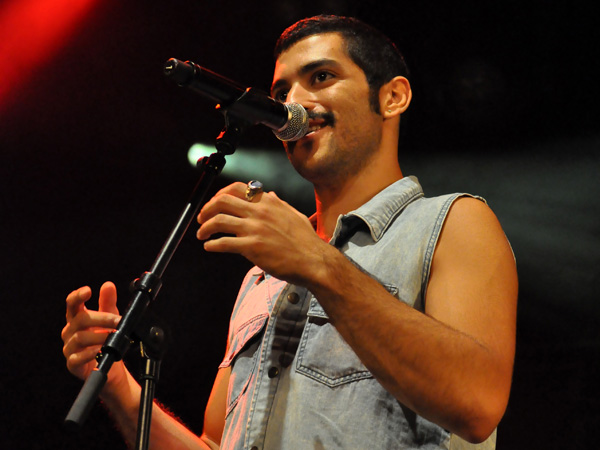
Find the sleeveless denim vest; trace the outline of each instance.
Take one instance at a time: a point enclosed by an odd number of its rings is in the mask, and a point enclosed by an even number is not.
[[[228,390],[226,421],[221,450],[259,449],[274,450],[331,449],[495,449],[495,433],[485,443],[478,445],[469,444],[435,424],[417,415],[400,403],[381,386],[337,332],[315,297],[304,288],[285,283],[254,267],[245,277],[231,317],[228,350],[220,367],[232,367]],[[454,194],[426,199],[415,177],[406,177],[394,183],[358,209],[339,218],[330,244],[335,246],[354,263],[377,280],[400,301],[422,311],[435,246],[448,211],[453,202],[463,194]]]

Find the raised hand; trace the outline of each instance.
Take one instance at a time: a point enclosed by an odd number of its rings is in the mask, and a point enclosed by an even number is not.
[[[64,343],[63,352],[68,370],[74,375],[83,380],[87,378],[90,373],[96,366],[95,356],[101,348],[109,333],[115,329],[121,318],[116,305],[117,295],[115,285],[111,282],[106,282],[101,287],[99,297],[99,311],[87,309],[85,304],[92,296],[92,290],[88,287],[82,287],[70,293],[66,300],[66,325],[62,331],[61,336]],[[113,365],[108,376],[107,387],[116,382],[124,381],[126,372],[123,363],[119,361]]]
[[[229,235],[205,242],[204,247],[207,251],[239,253],[270,274],[292,283],[303,284],[324,263],[325,254],[333,249],[319,238],[307,217],[280,199],[272,192],[258,194],[251,202],[244,200],[246,185],[238,182],[228,186],[217,193],[203,208],[198,217],[201,226],[197,233],[197,239],[204,240],[216,233],[225,233]]]

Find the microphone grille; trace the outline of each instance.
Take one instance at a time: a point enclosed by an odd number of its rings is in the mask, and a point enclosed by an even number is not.
[[[288,112],[288,120],[285,126],[281,129],[276,131],[274,129],[273,131],[277,138],[283,141],[294,141],[303,137],[307,134],[309,126],[308,114],[304,107],[297,103],[291,103],[287,104],[284,104]]]

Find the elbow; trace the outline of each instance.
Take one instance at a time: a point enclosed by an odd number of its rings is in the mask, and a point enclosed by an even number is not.
[[[490,426],[486,424],[479,424],[475,426],[470,426],[465,428],[456,434],[468,442],[474,444],[478,444],[483,442],[489,438],[492,434],[496,428],[497,424],[493,426]]]
[[[471,411],[477,411],[466,415],[465,420],[461,421],[460,425],[456,428],[456,434],[466,441],[475,444],[481,443],[488,439],[493,434],[504,414],[507,404],[505,400],[492,401],[488,398],[487,402],[479,402],[476,409],[471,409]]]
[[[461,418],[455,431],[458,436],[471,443],[476,444],[486,441],[494,432],[504,415],[507,407],[510,395],[512,376],[512,366],[505,371],[491,371],[498,376],[494,376],[487,377],[486,382],[481,384],[477,387],[471,384],[470,395],[463,395],[462,411]]]

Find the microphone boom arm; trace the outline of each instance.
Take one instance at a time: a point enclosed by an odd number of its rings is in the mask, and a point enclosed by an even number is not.
[[[261,124],[271,128],[278,139],[285,141],[293,141],[302,138],[308,131],[309,123],[308,114],[302,106],[296,103],[284,104],[275,100],[262,90],[252,87],[247,89],[232,81],[198,65],[190,61],[185,62],[172,58],[165,63],[164,74],[180,86],[188,88],[217,104],[217,109],[224,113],[236,118],[240,122],[251,126]]]

